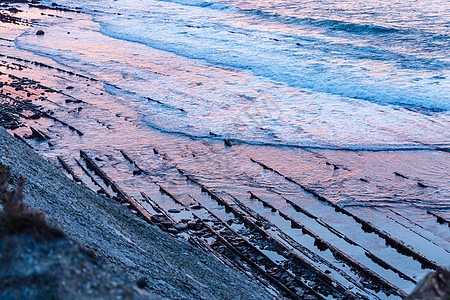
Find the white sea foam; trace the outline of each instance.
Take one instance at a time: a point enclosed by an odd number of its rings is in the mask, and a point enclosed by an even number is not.
[[[417,7],[414,14],[403,12],[388,20],[385,6],[362,7],[358,9],[332,3],[290,3],[278,6],[270,1],[248,3],[235,0],[218,2],[186,1],[127,0],[119,1],[85,2],[82,7],[94,18],[68,22],[72,34],[68,36],[49,28],[57,36],[44,46],[32,33],[16,40],[19,46],[46,54],[61,62],[71,64],[121,88],[109,92],[122,94],[139,111],[150,127],[205,138],[211,132],[222,138],[230,138],[249,142],[301,146],[342,147],[419,147],[448,144],[450,97],[449,58],[446,52],[449,44],[449,31],[443,21],[447,14],[435,9],[443,3],[437,0],[427,7]],[[70,0],[59,3],[79,6],[78,1]],[[396,3],[397,8],[408,9],[407,3]]]

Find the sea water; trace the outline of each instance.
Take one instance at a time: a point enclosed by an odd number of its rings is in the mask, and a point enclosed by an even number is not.
[[[313,1],[172,0],[128,0],[120,1],[106,0],[94,1],[58,0],[59,4],[74,8],[81,7],[86,14],[77,21],[71,21],[46,29],[51,38],[44,41],[30,32],[16,39],[18,46],[95,75],[111,84],[110,93],[122,95],[130,101],[150,128],[195,137],[227,138],[246,143],[336,149],[430,149],[449,146],[450,67],[450,2],[443,0],[421,1],[404,0],[394,1],[379,0]]]

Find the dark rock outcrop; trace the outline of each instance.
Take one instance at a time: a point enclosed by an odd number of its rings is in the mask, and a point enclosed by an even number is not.
[[[441,270],[443,271],[429,273],[424,279],[419,282],[413,291],[406,299],[409,300],[421,300],[425,299],[430,300],[450,300],[450,271],[446,270]]]
[[[9,186],[15,181],[11,175],[9,168],[0,163],[0,202],[2,209],[0,213],[0,299],[144,299],[162,299],[138,288],[132,283],[124,272],[118,271],[111,271],[102,260],[97,258],[91,251],[86,250],[70,239],[60,230],[49,225],[45,220],[43,213],[24,205],[22,192],[24,181],[19,179],[15,188]]]

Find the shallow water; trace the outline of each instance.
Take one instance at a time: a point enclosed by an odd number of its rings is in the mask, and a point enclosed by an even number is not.
[[[373,1],[365,3],[314,1],[303,3],[243,1],[206,2],[200,1],[146,1],[101,1],[81,3],[74,1],[59,2],[72,6],[80,6],[90,14],[78,20],[58,21],[59,27],[47,29],[52,38],[43,39],[31,33],[16,39],[16,44],[21,48],[52,57],[56,61],[93,73],[122,90],[119,95],[132,99],[150,127],[197,137],[205,137],[212,133],[250,143],[333,148],[380,149],[387,148],[429,148],[435,145],[449,145],[448,111],[450,107],[448,70],[449,64],[449,4],[444,1],[434,1],[425,5],[410,1],[387,2]],[[148,97],[161,102],[148,101]]]

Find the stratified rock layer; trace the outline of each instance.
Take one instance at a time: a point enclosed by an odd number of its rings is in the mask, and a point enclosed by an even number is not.
[[[187,299],[271,299],[257,284],[249,280],[246,276],[231,269],[209,255],[190,245],[183,240],[177,240],[153,226],[141,220],[113,201],[103,198],[76,184],[59,172],[54,166],[0,128],[0,162],[11,167],[12,174],[17,177],[22,176],[26,178],[24,191],[26,204],[44,212],[49,222],[59,228],[66,234],[78,242],[85,248],[91,250],[95,256],[105,260],[114,269],[124,269],[133,280],[146,278],[147,289],[168,298]],[[68,245],[59,245],[56,240],[56,248],[63,252],[72,251]],[[14,239],[11,243],[28,247],[26,239]],[[79,256],[80,262],[88,258]]]

